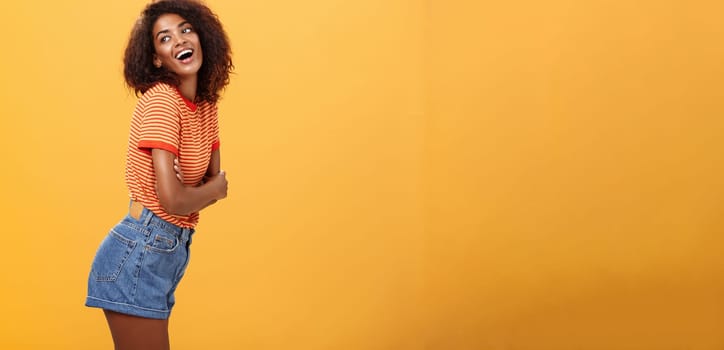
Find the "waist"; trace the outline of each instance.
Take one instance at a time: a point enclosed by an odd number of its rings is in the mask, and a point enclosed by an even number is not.
[[[189,236],[194,232],[193,228],[182,227],[167,221],[157,215],[140,203],[133,200],[130,200],[128,217],[133,220],[137,221],[137,223],[146,226],[153,226],[158,227],[169,233],[176,235],[178,237]]]
[[[174,215],[167,212],[160,203],[159,199],[155,195],[155,193],[149,194],[150,193],[139,192],[135,189],[129,186],[129,197],[130,202],[129,207],[129,213],[133,215],[138,220],[143,213],[144,207],[158,217],[169,223],[179,227],[188,228],[194,228],[198,222],[199,217],[199,213],[195,212],[188,215]]]

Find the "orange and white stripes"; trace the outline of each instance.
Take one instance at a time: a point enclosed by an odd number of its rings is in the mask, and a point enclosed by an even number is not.
[[[182,97],[176,88],[167,84],[159,83],[144,93],[137,104],[132,116],[127,154],[125,179],[132,199],[142,204],[161,218],[180,227],[194,227],[198,221],[198,212],[187,216],[177,216],[167,213],[160,204],[155,188],[156,180],[151,157],[151,149],[156,148],[166,150],[173,153],[177,156],[184,178],[185,185],[194,186],[200,182],[207,170],[212,152],[219,147],[218,113],[216,105],[206,102],[201,102],[196,105]]]

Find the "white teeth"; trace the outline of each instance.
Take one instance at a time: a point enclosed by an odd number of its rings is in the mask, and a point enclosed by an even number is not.
[[[176,55],[176,58],[179,59],[183,56],[187,54],[189,54],[189,55],[193,53],[193,51],[189,49],[187,49],[180,52]]]

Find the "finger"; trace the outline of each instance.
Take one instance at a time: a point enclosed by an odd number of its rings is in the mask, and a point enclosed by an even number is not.
[[[177,178],[180,178],[178,179],[183,180],[183,174],[177,166],[174,166],[174,170]]]

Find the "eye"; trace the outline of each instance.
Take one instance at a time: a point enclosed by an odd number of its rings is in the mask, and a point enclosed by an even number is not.
[[[184,33],[184,34],[192,32],[194,30],[190,27],[185,27],[187,28],[182,29],[182,33]]]
[[[170,36],[164,36],[160,39],[160,43],[161,42],[163,43],[168,41],[169,39],[170,41]]]

